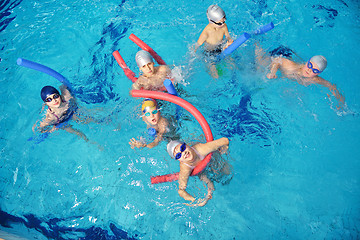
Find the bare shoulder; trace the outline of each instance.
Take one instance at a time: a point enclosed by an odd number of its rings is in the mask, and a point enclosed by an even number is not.
[[[158,70],[162,72],[166,72],[170,71],[170,68],[166,65],[160,65],[159,67],[158,65]]]
[[[66,101],[67,101],[72,98],[74,97],[72,95],[66,86],[62,85],[61,84],[60,89],[62,98]]]
[[[295,63],[295,62],[286,58],[280,57],[281,61],[281,64],[285,67],[287,67],[299,65],[300,64]]]
[[[159,122],[159,133],[163,134],[164,133],[166,132],[166,128],[168,127],[169,123],[167,119],[163,117],[162,117],[160,121]]]
[[[209,23],[203,30],[200,36],[202,38],[207,38],[207,36],[211,30],[211,27]]]

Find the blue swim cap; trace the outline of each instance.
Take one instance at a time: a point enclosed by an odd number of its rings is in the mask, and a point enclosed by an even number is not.
[[[57,89],[51,86],[44,86],[41,90],[41,97],[44,102],[45,102],[45,99],[49,96],[56,93],[60,95],[60,94]]]

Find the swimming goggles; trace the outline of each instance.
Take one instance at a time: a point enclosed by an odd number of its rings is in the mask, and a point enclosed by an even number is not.
[[[60,95],[56,93],[53,95],[53,99],[51,96],[46,98],[45,101],[46,102],[53,102],[51,101],[60,97]]]
[[[177,160],[181,158],[182,154],[182,151],[183,153],[186,149],[186,143],[183,143],[180,147],[180,152],[176,153],[175,158]]]
[[[143,116],[149,117],[152,113],[154,115],[158,113],[158,111],[162,110],[161,109],[160,107],[160,109],[156,109],[150,112],[146,112],[146,113],[140,116],[141,117],[145,117]]]
[[[313,68],[313,64],[310,62],[310,59],[307,63],[307,67],[312,70],[314,74],[317,74],[323,72],[315,68]]]
[[[219,26],[223,25],[224,23],[225,25],[226,16],[224,17],[225,19],[223,22],[216,22],[212,20],[210,20],[210,21]]]

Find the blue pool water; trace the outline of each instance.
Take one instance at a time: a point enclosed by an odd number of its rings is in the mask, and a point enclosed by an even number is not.
[[[0,85],[1,104],[0,129],[0,238],[10,234],[27,239],[296,239],[360,239],[360,194],[359,101],[360,83],[359,52],[360,35],[359,2],[346,0],[316,1],[220,1],[216,2],[226,11],[228,27],[233,38],[271,21],[276,25],[273,31],[245,42],[228,60],[220,64],[224,74],[218,79],[213,79],[208,73],[200,55],[190,53],[194,43],[207,23],[205,11],[213,1],[82,1],[78,0],[18,1],[0,2]],[[119,50],[129,67],[137,73],[134,57],[138,47],[127,38],[132,32],[156,50],[175,72],[179,83],[179,94],[202,112],[212,129],[215,138],[226,136],[231,140],[228,160],[233,167],[233,178],[227,184],[215,183],[216,191],[206,207],[196,208],[185,206],[178,195],[176,182],[151,185],[150,176],[178,171],[178,165],[167,156],[165,142],[152,149],[132,150],[128,143],[130,138],[145,135],[145,126],[138,116],[140,100],[128,96],[131,85],[112,56],[113,50]],[[42,117],[39,91],[45,85],[59,86],[58,82],[47,75],[15,65],[18,56],[49,66],[62,74],[72,82],[80,107],[89,114],[104,121],[100,124],[72,124],[100,145],[88,143],[64,131],[57,131],[41,142],[27,141],[30,137],[36,137],[31,130],[34,123]],[[315,85],[304,86],[287,79],[268,80],[255,64],[254,49],[255,42],[269,51],[281,45],[289,47],[305,60],[316,54],[322,54],[328,58],[328,68],[320,76],[336,85],[347,101],[344,110],[336,110],[336,99],[327,97],[327,88]],[[178,132],[185,141],[203,140],[201,126],[183,110]],[[188,191],[200,199],[207,193],[198,178],[191,178]],[[175,111],[175,105],[164,103],[163,114],[169,118]]]

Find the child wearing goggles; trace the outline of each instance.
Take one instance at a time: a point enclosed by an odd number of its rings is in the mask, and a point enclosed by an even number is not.
[[[226,162],[220,162],[220,154],[223,154],[227,152],[229,144],[229,139],[224,137],[213,141],[204,143],[197,143],[191,146],[188,145],[184,142],[176,140],[170,141],[167,145],[167,151],[170,156],[180,162],[180,169],[178,182],[179,184],[179,188],[178,192],[180,196],[191,203],[186,203],[186,205],[193,206],[204,206],[212,197],[212,193],[215,189],[214,184],[210,178],[211,172],[217,171],[224,175],[229,176],[231,173],[231,166]],[[190,194],[186,190],[189,177],[196,165],[204,159],[209,153],[214,153],[211,161],[208,166],[210,172],[204,171],[198,175],[201,181],[205,183],[207,187],[207,194],[205,199],[199,199],[195,202],[196,199]]]
[[[170,125],[168,120],[162,116],[160,110],[162,109],[158,107],[156,100],[152,99],[145,99],[142,104],[142,115],[140,116],[146,124],[148,129],[153,128],[156,132],[156,136],[153,142],[147,143],[145,141],[142,137],[138,141],[134,138],[130,139],[129,143],[132,149],[137,148],[144,148],[142,147],[152,148],[158,145],[161,140],[163,139],[164,135],[170,132],[171,125]]]
[[[65,85],[60,85],[61,95],[56,88],[50,86],[46,86],[42,88],[41,93],[41,97],[44,103],[47,108],[45,117],[40,123],[39,128],[40,132],[52,132],[60,128],[64,129],[68,132],[73,133],[84,139],[86,141],[90,141],[82,132],[74,128],[66,122],[71,119],[79,120],[76,110],[78,109],[75,99]],[[33,131],[35,131],[36,123],[33,128]]]
[[[339,101],[337,108],[339,109],[343,107],[345,103],[345,99],[340,93],[337,88],[335,84],[332,84],[328,81],[322,78],[318,75],[324,71],[327,66],[327,61],[325,57],[320,55],[316,55],[311,58],[305,63],[298,63],[291,59],[285,58],[283,55],[270,57],[271,56],[266,56],[265,52],[260,48],[256,45],[256,53],[257,61],[262,65],[268,65],[270,61],[270,71],[267,75],[267,79],[276,79],[277,75],[276,74],[278,70],[287,78],[295,80],[300,84],[307,86],[311,84],[319,84],[324,86],[328,88],[333,96]]]
[[[228,28],[225,22],[226,21],[226,17],[225,13],[219,6],[215,5],[210,5],[207,10],[207,17],[209,21],[208,25],[204,29],[198,39],[195,45],[195,53],[199,47],[205,43],[204,53],[207,58],[206,60],[210,63],[209,67],[212,77],[217,78],[219,77],[218,72],[214,63],[218,55],[231,44],[234,43],[229,33]],[[224,44],[224,35],[226,38],[226,43]]]

